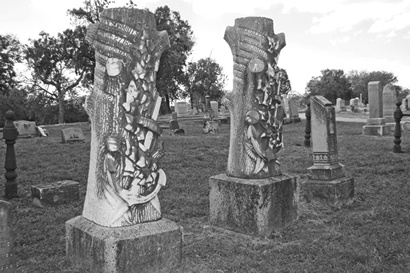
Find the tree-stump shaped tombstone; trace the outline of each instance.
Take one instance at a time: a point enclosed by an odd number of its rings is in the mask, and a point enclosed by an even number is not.
[[[298,215],[297,204],[297,176],[282,173],[278,159],[278,154],[282,148],[282,128],[285,112],[281,105],[281,96],[289,91],[289,86],[283,71],[278,68],[277,64],[279,53],[285,45],[285,34],[275,34],[273,30],[273,21],[267,18],[257,17],[236,18],[234,27],[227,27],[225,38],[233,53],[234,69],[233,91],[226,94],[225,103],[229,109],[231,118],[230,147],[226,174],[221,174],[210,177],[210,223],[219,227],[241,233],[263,237],[270,237],[277,231],[297,219]]]
[[[281,171],[278,159],[278,154],[283,146],[282,139],[282,127],[284,115],[284,110],[280,103],[282,94],[290,91],[282,85],[282,74],[277,64],[281,49],[286,45],[284,33],[275,34],[273,28],[273,21],[267,18],[259,17],[236,18],[234,27],[227,27],[224,38],[229,45],[233,54],[234,70],[233,90],[225,95],[226,104],[230,112],[231,120],[230,146],[227,170],[227,175],[236,177],[249,178],[263,178],[280,175]]]
[[[161,218],[160,204],[157,195],[161,187],[165,185],[166,179],[165,173],[158,165],[158,161],[162,155],[162,144],[158,139],[161,133],[161,128],[156,121],[161,103],[161,98],[156,89],[156,75],[161,55],[170,45],[166,31],[157,32],[154,14],[144,10],[130,9],[107,9],[102,15],[100,23],[90,26],[87,32],[87,41],[91,43],[95,50],[96,65],[95,72],[94,89],[87,101],[86,108],[91,120],[91,141],[90,164],[87,189],[83,213],[84,217],[100,225],[109,227],[126,226],[157,220]]]

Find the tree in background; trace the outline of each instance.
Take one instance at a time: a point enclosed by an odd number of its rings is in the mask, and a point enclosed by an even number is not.
[[[158,31],[166,30],[169,36],[170,43],[171,47],[162,54],[156,82],[157,89],[161,96],[165,99],[161,107],[161,113],[167,113],[171,112],[170,106],[170,102],[178,97],[181,92],[180,86],[185,85],[186,80],[184,72],[187,63],[187,58],[191,52],[194,43],[193,38],[193,34],[191,27],[187,21],[183,20],[178,12],[170,10],[168,6],[163,6],[156,9],[154,13]],[[116,1],[107,0],[85,0],[83,8],[69,10],[68,12],[75,20],[79,24],[86,25],[90,23],[94,23],[99,22],[101,12]],[[130,0],[125,7],[134,8],[137,6]],[[90,57],[94,58],[94,51]]]
[[[326,69],[321,71],[322,75],[321,76],[313,77],[308,83],[305,92],[308,97],[316,95],[320,95],[326,98],[334,104],[336,103],[336,98],[341,98],[344,100],[349,100],[352,96],[352,91],[351,84],[343,70],[337,69]]]
[[[372,72],[352,70],[348,74],[348,79],[351,84],[353,93],[353,97],[360,97],[360,94],[362,94],[362,98],[365,103],[369,102],[368,101],[368,83],[372,81],[380,81],[383,87],[387,84],[393,84],[397,82],[397,77],[393,73],[384,71],[372,71]],[[400,91],[397,89],[400,87],[396,87],[396,91]]]
[[[186,86],[187,79],[184,71],[187,64],[187,59],[190,54],[194,44],[193,38],[193,34],[191,27],[187,21],[181,19],[180,14],[175,11],[171,11],[168,6],[166,6],[157,8],[154,14],[156,19],[157,29],[159,31],[166,30],[169,36],[170,43],[171,47],[166,51],[161,56],[159,69],[157,73],[157,80],[156,85],[159,92],[165,99],[162,109],[162,113],[170,113],[171,111],[170,104],[171,100],[175,100],[178,96],[181,86]]]
[[[200,102],[205,102],[205,96],[209,95],[212,100],[220,101],[223,95],[224,88],[227,77],[223,74],[223,70],[221,66],[214,60],[209,57],[198,60],[197,62],[191,62],[188,64],[188,68],[185,74],[187,80],[185,86],[186,90],[182,96],[190,96],[191,104],[192,108],[195,104],[197,108]]]
[[[90,72],[94,68],[90,59],[90,48],[84,44],[86,29],[84,26],[77,26],[74,30],[68,29],[54,37],[44,32],[40,33],[40,38],[36,40],[31,40],[31,45],[26,46],[25,55],[28,65],[32,72],[32,88],[49,99],[57,102],[59,106],[58,119],[58,123],[64,123],[65,110],[64,103],[67,94],[75,94],[75,88],[81,84],[85,87],[91,83]]]
[[[14,69],[15,64],[21,61],[21,54],[22,46],[16,37],[9,35],[4,36],[0,35],[0,93],[7,95],[11,89],[17,85],[16,77],[16,73]]]

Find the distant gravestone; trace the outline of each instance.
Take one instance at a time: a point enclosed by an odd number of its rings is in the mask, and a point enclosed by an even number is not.
[[[12,227],[12,204],[6,201],[0,200],[0,273],[15,273],[16,271],[14,251],[14,233]]]
[[[410,108],[410,95],[407,95],[406,98],[406,110],[409,110]]]
[[[177,118],[177,113],[174,112],[172,115],[172,118],[169,123],[170,134],[175,135],[183,135],[185,134],[184,130],[180,128]]]
[[[394,112],[396,109],[397,97],[397,93],[393,85],[392,84],[388,84],[384,86],[383,91],[383,117],[385,118],[386,122],[394,122],[394,118],[393,116]]]
[[[219,111],[218,102],[216,101],[210,101],[210,106],[213,111],[216,116]]]
[[[309,179],[302,187],[305,196],[308,200],[313,199],[333,203],[350,201],[353,197],[354,193],[354,180],[345,176],[344,166],[339,163],[338,156],[338,152],[336,128],[335,110],[331,102],[322,96],[315,96],[310,99],[311,115],[312,147],[313,153],[313,166],[308,168],[309,174]]]
[[[378,135],[382,136],[388,134],[390,129],[386,126],[385,121],[383,117],[383,104],[382,87],[379,81],[368,82],[368,93],[369,117],[365,126],[363,126],[363,135]]]
[[[14,121],[14,123],[19,133],[19,137],[22,138],[26,138],[33,137],[38,135],[36,128],[36,124],[34,121],[30,121],[20,120],[18,121]]]
[[[346,110],[345,101],[340,98],[337,98],[336,103],[335,111],[338,112],[345,112]]]
[[[52,206],[69,202],[74,201],[79,199],[79,183],[75,181],[67,180],[59,181],[52,183],[44,184],[40,184],[31,186],[31,191],[34,205],[41,207],[48,205]]]
[[[47,130],[44,126],[38,126],[37,128],[38,132],[41,137],[48,137],[49,134]]]
[[[62,138],[62,142],[65,143],[80,142],[84,142],[85,140],[84,135],[81,129],[82,128],[76,128],[72,127],[70,128],[66,128],[61,130]]]
[[[188,104],[184,101],[180,101],[175,103],[175,111],[179,117],[180,116],[187,114],[188,110]]]
[[[360,99],[357,98],[353,99],[352,112],[356,112],[355,113],[359,111],[359,100]]]
[[[400,106],[402,111],[407,111],[407,103],[408,103],[406,98],[404,98],[403,100],[402,98],[402,102],[401,106]]]
[[[289,99],[289,103],[290,115],[291,122],[300,122],[301,120],[299,116],[298,108],[297,106],[297,102],[293,99]]]

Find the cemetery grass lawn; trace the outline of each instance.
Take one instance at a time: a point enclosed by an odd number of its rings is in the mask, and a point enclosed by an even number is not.
[[[298,221],[275,234],[269,239],[260,239],[221,230],[210,226],[208,221],[209,207],[209,195],[208,177],[225,172],[229,145],[229,126],[223,124],[219,135],[203,135],[200,124],[191,122],[179,122],[187,136],[177,137],[168,135],[168,131],[164,130],[165,155],[160,162],[168,177],[167,186],[161,190],[159,195],[164,217],[177,222],[184,230],[182,272],[398,272],[410,272],[410,180],[410,138],[405,135],[402,139],[402,147],[405,153],[399,154],[392,153],[393,137],[374,137],[361,135],[363,123],[337,123],[340,162],[345,165],[348,175],[355,178],[355,197],[353,203],[344,207],[328,207],[315,203],[300,203],[300,216]],[[81,214],[85,195],[88,170],[90,132],[85,124],[82,128],[87,141],[83,143],[61,144],[60,127],[48,127],[51,137],[45,138],[19,139],[16,144],[18,183],[20,198],[10,200],[15,208],[14,228],[16,235],[15,249],[17,266],[24,272],[88,272],[65,261],[65,221]],[[306,169],[312,165],[311,150],[303,147],[304,125],[304,120],[300,123],[284,125],[285,148],[280,159],[284,172],[300,175],[302,180],[306,178]],[[80,200],[55,207],[36,208],[32,205],[30,186],[41,183],[49,183],[67,179],[80,182]],[[5,143],[0,141],[0,163],[4,166]],[[4,171],[2,167],[0,192],[4,195]]]

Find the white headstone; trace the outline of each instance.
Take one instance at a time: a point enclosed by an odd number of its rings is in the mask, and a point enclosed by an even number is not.
[[[337,98],[336,103],[335,111],[338,112],[346,111],[345,101],[340,98]]]

